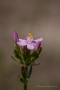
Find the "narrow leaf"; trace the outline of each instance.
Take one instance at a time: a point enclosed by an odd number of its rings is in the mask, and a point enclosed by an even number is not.
[[[17,62],[20,63],[20,61],[16,60],[12,55],[11,57],[12,59]]]
[[[28,72],[28,76],[26,77],[30,78],[32,71],[32,66],[30,66],[30,68]]]

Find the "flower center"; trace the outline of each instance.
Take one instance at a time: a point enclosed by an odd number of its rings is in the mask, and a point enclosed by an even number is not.
[[[32,34],[28,34],[28,35],[30,38],[31,40],[33,37],[33,35]]]
[[[33,35],[32,34],[28,34],[27,43],[30,44],[32,43],[33,39]]]
[[[32,43],[30,42],[32,41],[28,41],[28,44]]]

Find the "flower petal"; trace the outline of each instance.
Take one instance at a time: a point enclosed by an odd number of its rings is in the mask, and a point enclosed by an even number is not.
[[[35,48],[34,45],[30,44],[27,44],[27,48],[30,50],[33,50]]]
[[[26,41],[31,41],[32,43],[33,39],[34,38],[30,38],[28,35],[26,38]]]
[[[20,46],[26,46],[27,45],[26,41],[20,41],[22,42],[18,42],[16,43]]]
[[[24,39],[20,39],[19,37],[19,41],[26,41]]]
[[[31,37],[28,36],[24,39],[26,40]]]
[[[40,42],[44,39],[42,38],[39,39],[33,40],[37,42],[40,41]]]
[[[32,43],[35,47],[36,44],[36,41],[33,40]]]

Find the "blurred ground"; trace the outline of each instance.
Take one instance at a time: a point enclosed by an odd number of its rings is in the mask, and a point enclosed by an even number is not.
[[[12,34],[15,29],[21,38],[25,38],[26,37],[28,33],[32,33],[34,35],[34,39],[38,38],[43,37],[44,40],[42,42],[43,49],[39,59],[35,62],[38,63],[42,63],[39,66],[35,67],[33,67],[33,72],[31,76],[30,80],[28,84],[28,89],[31,90],[59,90],[60,88],[60,1],[58,0],[0,0],[0,52],[4,52],[3,53],[2,57],[3,55],[2,61],[3,61],[1,66],[0,85],[0,90],[23,90],[23,85],[20,83],[18,78],[17,77],[20,73],[20,65],[12,60],[11,57],[12,54],[13,56],[13,45]],[[52,86],[59,86],[57,87],[39,87],[42,86],[49,86],[47,85]]]

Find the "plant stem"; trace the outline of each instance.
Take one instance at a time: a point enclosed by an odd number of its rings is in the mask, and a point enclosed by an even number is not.
[[[27,79],[26,76],[27,78],[28,67],[25,67],[24,78],[24,90],[27,90]]]
[[[24,90],[27,90],[27,85],[24,84]]]

